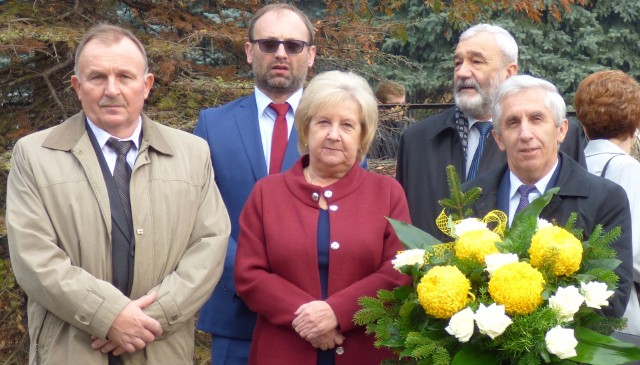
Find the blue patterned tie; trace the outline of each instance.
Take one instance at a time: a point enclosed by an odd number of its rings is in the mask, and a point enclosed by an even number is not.
[[[129,188],[131,173],[131,169],[126,160],[127,154],[133,145],[133,141],[120,141],[112,137],[106,143],[117,155],[117,157],[113,175],[127,221],[130,226],[132,225],[132,220]]]
[[[536,186],[534,185],[526,185],[524,184],[519,187],[518,187],[517,191],[520,195],[520,199],[517,207],[515,213],[516,214],[529,205],[529,202],[528,195],[535,190],[536,190]]]
[[[487,137],[487,136],[491,131],[493,127],[491,122],[486,121],[484,122],[478,122],[474,123],[473,127],[475,127],[479,130],[480,134],[480,138],[479,143],[474,155],[467,177],[467,181],[473,180],[477,174],[480,161],[483,151]]]

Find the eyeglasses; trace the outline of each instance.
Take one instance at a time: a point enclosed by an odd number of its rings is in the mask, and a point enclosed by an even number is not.
[[[305,46],[309,46],[311,44],[309,42],[298,40],[287,40],[283,41],[272,39],[259,39],[255,40],[252,40],[251,43],[258,43],[259,47],[262,52],[269,53],[276,53],[281,43],[282,43],[287,54],[297,54],[301,53]]]

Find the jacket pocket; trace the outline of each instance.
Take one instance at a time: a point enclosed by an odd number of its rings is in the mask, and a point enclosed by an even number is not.
[[[48,354],[51,349],[51,346],[55,341],[59,335],[64,323],[63,321],[49,311],[47,311],[44,316],[40,329],[36,336],[35,354],[36,356],[36,364],[48,364]]]

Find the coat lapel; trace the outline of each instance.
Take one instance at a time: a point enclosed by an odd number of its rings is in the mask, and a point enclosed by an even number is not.
[[[71,152],[79,162],[88,180],[97,202],[105,225],[110,233],[111,229],[111,214],[107,188],[102,173],[99,162],[93,148],[85,127],[85,114],[81,111],[54,129],[43,143],[43,147],[63,151]]]
[[[234,116],[236,125],[238,129],[238,134],[240,137],[240,142],[243,146],[254,175],[256,181],[267,175],[268,171],[264,157],[258,120],[257,107],[254,94],[244,99]]]
[[[281,171],[285,171],[291,168],[298,159],[299,159],[300,155],[298,149],[298,137],[297,132],[295,126],[291,130],[289,137],[288,142],[283,161]]]

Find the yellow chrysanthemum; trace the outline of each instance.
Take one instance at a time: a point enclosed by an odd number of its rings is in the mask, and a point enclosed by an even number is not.
[[[486,255],[497,253],[499,252],[495,244],[497,242],[501,241],[500,236],[488,229],[479,229],[477,230],[469,231],[460,236],[457,240],[454,248],[456,257],[466,260],[473,260],[484,265]]]
[[[422,278],[417,287],[418,299],[420,303],[427,313],[437,318],[447,319],[459,311],[466,306],[469,300],[469,291],[471,288],[471,283],[457,267],[453,266],[437,266],[428,271]]]
[[[571,275],[577,271],[580,267],[583,250],[582,243],[570,233],[564,229],[556,226],[550,226],[538,230],[533,236],[529,251],[531,265],[538,268],[544,265],[551,265],[552,273],[557,276],[566,275]]]
[[[511,315],[518,314],[522,315],[531,313],[543,302],[542,293],[544,286],[544,280],[542,274],[528,263],[524,262],[516,262],[502,266],[495,271],[489,282],[488,289],[492,299],[497,303],[504,305],[507,313]]]

